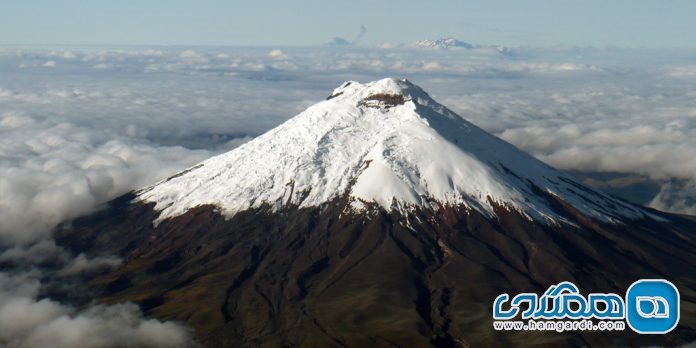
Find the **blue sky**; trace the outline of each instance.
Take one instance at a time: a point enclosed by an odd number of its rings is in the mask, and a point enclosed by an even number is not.
[[[560,45],[646,47],[696,47],[696,0],[476,0],[391,1],[343,0],[254,0],[223,1],[207,0],[61,0],[0,0],[0,44],[171,44],[204,45],[315,45],[337,36],[351,40],[355,38],[362,24],[368,28],[362,43],[407,42],[419,39],[450,36],[474,43],[514,45]]]

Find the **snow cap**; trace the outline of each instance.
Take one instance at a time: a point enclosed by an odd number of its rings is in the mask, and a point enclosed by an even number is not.
[[[643,218],[646,212],[640,208],[593,190],[472,124],[432,99],[419,87],[404,79],[387,78],[364,84],[353,81],[343,83],[324,101],[316,104],[270,131],[231,151],[208,160],[137,192],[139,201],[152,202],[160,213],[158,221],[179,215],[197,206],[214,205],[227,217],[248,209],[269,208],[275,211],[297,207],[315,207],[346,196],[351,203],[346,209],[360,211],[376,204],[385,209],[408,210],[418,206],[436,207],[446,205],[455,205],[476,210],[492,218],[496,217],[496,206],[515,210],[534,220],[556,223],[565,219],[554,210],[548,197],[555,196],[587,215],[603,221]]]

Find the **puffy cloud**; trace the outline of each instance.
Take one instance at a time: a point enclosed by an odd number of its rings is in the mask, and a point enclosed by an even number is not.
[[[663,185],[662,188],[658,194],[649,205],[657,209],[673,211],[696,216],[696,180],[688,180],[686,181],[671,181]]]
[[[378,45],[379,48],[384,49],[393,49],[403,47],[403,44],[399,43],[390,42],[386,42]]]
[[[287,57],[283,51],[279,49],[274,49],[269,52],[268,56],[272,58],[282,59],[283,58],[287,58]]]
[[[116,268],[122,264],[122,260],[115,257],[97,257],[89,260],[84,254],[79,254],[76,258],[72,259],[69,264],[58,272],[58,276],[68,276],[82,274],[87,274]]]
[[[185,50],[179,54],[179,57],[186,59],[193,58],[198,58],[202,56],[195,51],[193,50]]]
[[[182,51],[179,55],[179,58],[186,60],[198,62],[207,62],[209,61],[205,54],[202,54],[197,52],[193,50],[184,50],[186,51]]]
[[[77,57],[77,55],[71,51],[69,50],[65,50],[62,55],[63,59],[70,60],[76,59]]]
[[[619,90],[617,86],[597,87],[579,91],[572,86],[564,86],[547,96],[541,91],[506,92],[493,98],[489,96],[474,97],[472,101],[460,104],[466,110],[463,114],[475,115],[472,119],[512,143],[554,166],[562,169],[595,172],[615,172],[640,174],[663,184],[662,197],[675,194],[680,191],[687,196],[693,195],[693,191],[676,190],[670,182],[675,179],[696,183],[696,160],[693,155],[696,151],[696,105],[688,88],[672,86],[656,87],[647,81],[628,81]],[[652,207],[669,211],[685,213],[693,212],[686,200],[653,200]],[[478,116],[496,114],[494,118],[485,119]]]
[[[39,281],[30,274],[11,276],[0,272],[0,338],[4,347],[76,347],[80,346],[97,347],[188,347],[194,344],[187,329],[176,323],[144,318],[141,311],[134,304],[102,305],[94,305],[79,311],[46,298],[38,300]]]
[[[0,200],[0,238],[14,243],[34,241],[46,237],[51,228],[61,222],[92,211],[100,204],[132,189],[153,182],[186,166],[191,165],[211,155],[206,151],[194,151],[176,147],[163,147],[159,148],[122,138],[108,139],[109,135],[70,124],[61,124],[49,129],[42,128],[37,127],[16,131],[0,140],[0,157],[5,165],[0,166],[0,190],[3,194]]]
[[[687,65],[683,66],[679,66],[667,68],[666,70],[668,74],[674,77],[685,77],[687,78],[696,77],[696,65]]]
[[[36,243],[29,245],[17,245],[6,249],[0,253],[0,264],[8,264],[36,266],[64,264],[70,258],[63,249],[56,245],[52,239],[44,239]]]
[[[173,322],[163,322],[153,319],[144,319],[138,308],[131,304],[122,304],[110,306],[94,306],[73,316],[66,313],[52,317],[50,312],[53,308],[44,309],[37,316],[40,320],[42,315],[51,320],[47,322],[39,322],[34,329],[21,338],[21,345],[39,347],[43,346],[66,347],[86,346],[95,347],[127,346],[134,347],[185,347],[192,344],[186,330]],[[23,303],[15,310],[21,310],[28,304]],[[41,300],[29,305],[42,304]]]

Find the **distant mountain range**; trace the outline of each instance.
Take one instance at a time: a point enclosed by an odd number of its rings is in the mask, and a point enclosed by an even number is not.
[[[505,55],[511,55],[515,52],[512,48],[503,46],[495,46],[477,45],[473,44],[453,38],[440,38],[435,40],[425,39],[405,44],[401,43],[382,44],[380,47],[385,48],[402,48],[423,49],[458,50],[456,49],[466,50],[489,51]],[[335,37],[323,44],[326,46],[337,46],[342,47],[355,45],[355,43],[340,37]]]

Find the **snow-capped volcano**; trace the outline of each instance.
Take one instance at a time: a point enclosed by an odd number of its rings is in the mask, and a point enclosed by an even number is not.
[[[330,97],[241,147],[201,163],[153,185],[111,201],[101,210],[55,230],[56,243],[68,249],[92,257],[116,255],[124,260],[122,266],[89,280],[100,301],[136,301],[148,315],[189,324],[203,345],[212,347],[297,346],[326,347],[446,347],[531,346],[659,346],[684,344],[696,340],[696,291],[696,220],[636,206],[591,189],[478,128],[431,99],[422,89],[404,80],[387,79],[365,84],[348,81],[332,92]],[[631,331],[597,332],[494,332],[490,305],[500,293],[543,293],[550,285],[568,280],[592,291],[623,293],[637,278],[670,279],[684,295],[680,326],[668,335],[637,335]]]
[[[364,210],[372,203],[387,209],[407,210],[416,206],[436,208],[447,205],[461,205],[494,218],[496,205],[519,212],[531,219],[546,222],[558,222],[564,220],[551,208],[548,198],[542,192],[558,197],[590,217],[604,221],[645,218],[648,213],[637,207],[581,185],[572,178],[550,167],[470,123],[436,102],[420,88],[407,81],[389,78],[369,83],[347,82],[335,89],[328,99],[315,105],[276,128],[236,149],[203,162],[138,192],[139,200],[153,202],[160,213],[159,221],[180,215],[197,206],[214,205],[229,217],[241,211],[267,206],[276,212],[286,206],[310,207],[322,205],[346,194],[351,198],[351,209]]]

